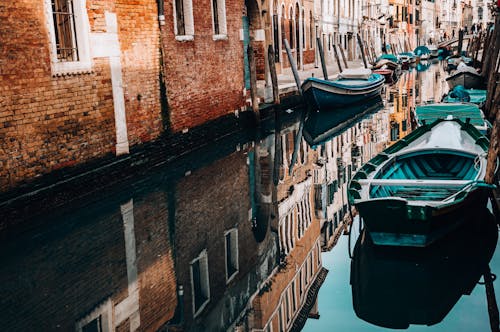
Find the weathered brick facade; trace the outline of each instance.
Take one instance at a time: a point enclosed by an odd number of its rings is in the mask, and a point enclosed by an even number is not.
[[[172,0],[167,0],[165,4],[165,11],[166,23],[162,29],[162,38],[168,105],[172,131],[178,131],[198,125],[207,121],[238,110],[244,105],[244,85],[243,44],[240,38],[240,31],[242,27],[243,0],[226,0],[227,39],[214,40],[212,21],[211,0],[197,0],[193,1],[194,34],[192,40],[180,41],[176,39],[174,24],[172,19],[174,15],[174,6]]]
[[[123,80],[117,84],[123,88],[122,95],[126,117],[126,147],[156,138],[162,131],[160,111],[159,66],[160,50],[156,0],[85,1],[88,18],[88,31],[83,35],[89,42],[91,67],[85,70],[55,75],[51,63],[50,25],[46,11],[50,11],[50,1],[36,0],[37,1],[3,2],[0,6],[1,33],[0,47],[0,191],[5,191],[22,182],[60,168],[88,161],[114,152],[116,143],[115,111],[110,58],[95,49],[102,48],[106,51],[111,46],[99,41],[99,37],[113,33],[119,46],[118,70]],[[116,15],[117,32],[109,31],[105,18],[107,14]]]

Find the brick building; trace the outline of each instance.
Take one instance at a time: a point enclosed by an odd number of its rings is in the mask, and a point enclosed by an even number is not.
[[[37,0],[29,2],[7,2],[1,4],[0,79],[0,192],[6,192],[24,183],[59,169],[128,153],[133,147],[158,138],[166,131],[177,132],[242,109],[248,96],[245,87],[245,52],[243,35],[249,35],[248,42],[256,45],[258,74],[264,76],[264,32],[258,4],[255,0],[223,0],[211,1],[103,0]],[[242,15],[248,12],[249,25],[244,29]]]
[[[5,191],[24,181],[61,168],[85,162],[109,154],[127,154],[130,146],[157,138],[162,130],[160,103],[159,69],[160,57],[157,5],[155,0],[123,1],[86,1],[38,0],[27,2],[5,2],[1,4],[0,77],[1,106],[0,115],[0,190]]]

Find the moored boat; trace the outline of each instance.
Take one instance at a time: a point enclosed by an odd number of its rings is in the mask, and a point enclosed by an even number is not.
[[[486,101],[487,94],[487,90],[481,89],[466,89],[461,85],[457,85],[444,97],[442,101],[446,103],[465,102],[469,102],[475,104],[480,108],[483,106]]]
[[[484,182],[486,166],[486,158],[489,141],[472,124],[463,122],[457,119],[440,119],[431,124],[424,124],[382,152],[361,167],[353,177],[348,188],[349,200],[358,210],[374,243],[380,245],[407,246],[426,246],[443,236],[460,225],[463,212],[469,209],[485,206],[490,186]]]
[[[487,134],[491,128],[491,124],[486,120],[483,113],[476,104],[465,102],[457,102],[453,103],[437,103],[420,105],[415,108],[415,118],[419,126],[425,123],[431,123],[439,119],[445,119],[450,116],[454,118],[459,119],[464,122],[468,121],[479,131],[483,134]]]
[[[439,49],[434,45],[429,45],[428,47],[430,54],[429,52],[429,57],[431,58],[435,58],[439,56]]]
[[[303,95],[306,101],[314,110],[325,111],[335,111],[335,108],[356,104],[379,95],[383,86],[385,80],[382,75],[374,73],[369,69],[360,68],[358,69],[348,69],[344,71],[334,80],[326,80],[312,77],[305,80],[302,84]]]
[[[466,66],[462,67],[459,66],[456,71],[452,72],[446,79],[448,86],[452,89],[456,86],[461,85],[468,89],[480,89],[484,87],[484,78],[480,75],[471,67]]]
[[[395,74],[393,70],[386,68],[380,68],[382,69],[377,69],[373,70],[373,72],[384,76],[385,80],[385,82],[390,84],[391,83],[395,80],[393,78]]]

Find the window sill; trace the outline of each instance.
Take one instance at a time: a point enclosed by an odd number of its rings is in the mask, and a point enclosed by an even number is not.
[[[79,61],[77,62],[52,62],[52,76],[55,77],[68,75],[87,74],[92,73],[92,66],[91,61]]]
[[[216,34],[218,35],[213,35],[213,39],[214,41],[223,40],[228,40],[228,38],[227,34]]]
[[[175,38],[177,41],[185,42],[186,41],[193,41],[194,39],[194,35],[179,35],[175,36]]]

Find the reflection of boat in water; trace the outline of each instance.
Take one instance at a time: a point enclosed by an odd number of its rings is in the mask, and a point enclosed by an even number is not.
[[[329,140],[333,136],[339,133],[345,129],[353,125],[353,123],[362,119],[369,114],[378,111],[383,105],[382,99],[379,95],[364,103],[359,105],[347,107],[342,107],[339,111],[323,112],[314,111],[310,113],[304,124],[304,137],[307,143],[312,146],[318,145]]]
[[[441,322],[454,306],[463,294],[469,295],[480,278],[487,270],[489,262],[495,250],[498,237],[498,232],[493,215],[488,210],[484,209],[478,214],[467,216],[475,222],[472,227],[462,227],[428,248],[405,248],[383,247],[374,245],[369,236],[360,236],[355,246],[353,260],[351,264],[351,280],[353,304],[357,316],[368,322],[382,327],[403,329],[408,328],[410,324],[431,325]]]

